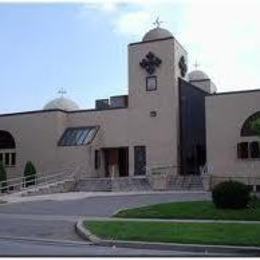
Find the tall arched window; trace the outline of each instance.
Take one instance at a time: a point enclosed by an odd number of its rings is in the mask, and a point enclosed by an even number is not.
[[[15,141],[13,137],[10,133],[6,131],[1,131],[0,129],[0,149],[15,149]]]
[[[258,140],[249,140],[251,141],[244,140],[244,141],[237,144],[237,157],[241,159],[255,159],[255,158],[259,159],[260,157],[260,144]],[[253,129],[252,124],[254,121],[260,119],[260,111],[258,111],[247,118],[243,124],[240,133],[241,137],[253,137],[259,136],[259,133]]]
[[[15,166],[16,164],[16,155],[15,150],[16,146],[15,141],[13,137],[10,133],[6,131],[0,130],[0,161],[2,161],[5,166]]]
[[[252,121],[253,123],[256,119],[260,119],[260,111],[259,111],[255,113],[246,119],[246,120],[243,124],[241,130],[241,136],[256,136],[258,135],[256,131],[252,128]]]

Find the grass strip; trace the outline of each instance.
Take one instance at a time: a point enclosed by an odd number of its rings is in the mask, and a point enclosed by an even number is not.
[[[260,225],[254,224],[238,224],[194,223],[172,223],[150,222],[133,222],[125,220],[127,221],[85,221],[83,225],[94,234],[102,239],[115,240],[143,241],[156,242],[163,242],[199,244],[224,245],[258,246],[260,246]]]
[[[182,202],[166,203],[138,208],[122,210],[113,217],[128,218],[147,218],[176,219],[201,219],[224,220],[240,220],[255,221],[260,220],[260,202],[259,200],[254,204],[255,208],[249,208],[236,210],[228,209],[217,209],[211,201],[202,201]]]

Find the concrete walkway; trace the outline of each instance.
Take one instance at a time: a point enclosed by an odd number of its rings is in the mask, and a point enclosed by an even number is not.
[[[22,197],[20,194],[10,194],[1,196],[0,199],[8,203],[15,203],[26,202],[50,200],[55,201],[61,201],[76,200],[89,198],[96,197],[100,197],[123,196],[127,196],[146,195],[169,194],[175,195],[176,194],[208,194],[208,192],[202,191],[136,191],[132,192],[75,192],[59,193],[47,194],[43,195],[27,196]]]

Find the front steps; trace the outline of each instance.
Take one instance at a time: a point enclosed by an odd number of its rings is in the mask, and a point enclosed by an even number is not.
[[[79,180],[76,186],[75,191],[95,192],[112,192],[110,191],[117,192],[121,192],[144,191],[150,191],[157,190],[153,185],[149,178],[145,177],[120,177],[115,179],[107,178],[87,178]],[[158,190],[171,190],[171,191],[175,190],[177,191],[192,190],[198,191],[200,190],[204,190],[201,178],[200,176],[191,175],[185,176],[175,175],[177,176],[167,176],[166,184],[163,188]]]
[[[166,177],[164,187],[159,189],[154,186],[149,178],[145,176],[143,177],[122,177],[111,179],[113,178],[86,178],[78,180],[76,184],[73,179],[68,179],[49,184],[44,185],[30,188],[27,190],[21,192],[21,196],[28,196],[41,195],[74,191],[95,192],[121,192],[154,191],[158,190],[163,191],[187,191],[191,190],[198,191],[204,190],[203,187],[202,181],[200,176],[192,175],[183,176],[177,175],[170,175]]]
[[[127,192],[132,191],[151,191],[152,189],[152,188],[147,178],[118,178],[112,180],[112,191],[118,192],[123,191]]]
[[[150,187],[149,183],[146,178],[135,178],[124,177],[120,178],[116,178],[114,179],[108,178],[88,178],[79,180],[79,181],[75,189],[75,191],[97,192],[106,191],[120,192],[125,191],[141,191],[152,190],[151,185]]]
[[[93,192],[112,191],[112,183],[110,178],[88,178],[84,179],[80,179],[77,184],[75,188],[75,191],[84,191]]]
[[[202,181],[201,176],[197,175],[186,175],[180,176],[182,175],[178,175],[174,176],[170,176],[169,178],[168,185],[168,189],[173,190],[204,190]]]

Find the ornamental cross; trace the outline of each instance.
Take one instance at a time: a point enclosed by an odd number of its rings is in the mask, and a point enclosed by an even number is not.
[[[178,63],[180,70],[182,78],[183,77],[185,77],[187,71],[187,67],[184,56],[183,55],[180,59],[179,64]]]
[[[162,20],[161,22],[158,16],[153,24],[154,25],[158,28],[160,27],[160,26],[163,22]]]
[[[147,57],[140,62],[140,66],[146,70],[148,72],[146,73],[152,74],[154,73],[157,67],[159,67],[162,62],[161,59],[160,59],[157,57],[151,52],[150,52],[145,56]]]
[[[63,88],[61,88],[58,92],[58,94],[60,94],[62,98],[66,93],[67,95],[67,91]]]

